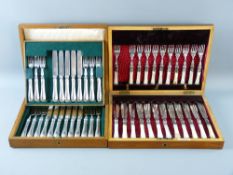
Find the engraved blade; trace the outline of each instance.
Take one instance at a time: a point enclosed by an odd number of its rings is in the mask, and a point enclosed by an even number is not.
[[[185,116],[189,119],[191,119],[191,112],[188,104],[184,103],[183,102],[182,106],[184,110]]]
[[[59,53],[59,76],[64,76],[64,55],[62,50],[60,50]]]
[[[82,58],[83,60],[82,56],[82,52],[81,51],[77,51],[77,75],[80,79],[81,78],[83,73],[82,62]]]
[[[167,114],[166,107],[164,103],[163,103],[159,105],[160,112],[162,116],[163,119],[166,119],[167,118]]]
[[[204,105],[198,102],[197,105],[199,110],[201,114],[204,119],[208,119],[208,116],[205,108]]]
[[[74,77],[76,76],[76,52],[77,51],[73,50],[71,52],[71,76]]]
[[[65,53],[65,76],[70,76],[70,51],[66,50]]]
[[[53,76],[58,76],[58,55],[56,50],[53,50],[52,53],[52,60],[53,72]]]
[[[169,103],[170,104],[167,104],[168,111],[171,118],[171,119],[175,119],[176,117],[174,108],[173,104]]]

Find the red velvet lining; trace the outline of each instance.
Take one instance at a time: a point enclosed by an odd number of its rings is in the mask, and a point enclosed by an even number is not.
[[[129,68],[130,62],[129,45],[121,45],[121,50],[118,59],[118,66],[119,70],[118,75],[119,84],[128,84],[129,78]],[[164,60],[163,82],[164,83],[165,83],[169,59],[167,52],[163,58]],[[179,65],[178,82],[182,81],[181,80],[182,69],[184,62],[184,57],[182,53],[178,59]],[[144,73],[146,58],[145,53],[143,52],[141,60],[142,64],[141,75],[141,82],[143,82],[144,77]],[[153,60],[154,62],[153,54],[151,53],[149,57],[149,70],[148,77],[149,83],[151,79]],[[190,54],[190,52],[187,57],[187,64],[186,79],[186,83],[188,82],[189,76],[190,67],[192,58]],[[134,65],[134,74],[133,72],[134,78],[134,84],[136,81],[137,68],[138,60],[137,51],[134,56],[134,61],[133,59]],[[174,78],[175,66],[176,60],[175,55],[174,53],[172,57],[172,61],[171,84],[172,84]],[[156,82],[158,82],[159,70],[159,66],[161,62],[161,56],[159,53],[156,59],[157,67],[156,78]],[[195,57],[194,61],[195,65],[194,70],[194,74],[193,81],[195,82],[198,64],[199,60],[198,53]],[[202,72],[205,64],[206,54],[206,50],[202,60]],[[115,59],[114,50],[113,51],[113,67],[114,65]],[[202,74],[201,73],[201,78],[200,82],[202,82],[203,78]],[[206,47],[207,49],[207,44]]]
[[[139,138],[140,138],[140,124],[138,116],[136,110],[135,111],[135,127],[136,137]],[[173,138],[175,137],[174,132],[173,124],[168,112],[167,111],[168,116],[167,119],[168,126],[170,131]],[[186,117],[184,112],[183,112],[186,128],[190,138],[192,138],[192,134],[191,130],[187,117]],[[157,131],[155,121],[152,115],[152,110],[151,113],[151,119],[150,117],[152,129],[154,133],[155,139],[157,136]],[[201,138],[200,131],[197,121],[194,117],[191,111],[192,118],[196,132],[197,132],[199,138]],[[128,138],[130,138],[131,130],[131,126],[129,113],[128,112],[127,123],[127,128]],[[183,131],[182,126],[180,121],[176,116],[177,127],[178,125],[179,132],[182,138],[183,138]],[[163,134],[163,138],[166,138],[165,128],[164,127],[161,115],[160,113],[160,122],[162,134]],[[122,135],[122,119],[121,114],[120,112],[119,121],[119,136],[121,139]],[[201,117],[202,124],[204,128],[206,134],[208,138],[210,138],[207,126],[203,118]],[[146,137],[149,138],[148,130],[146,120],[144,115],[144,124]],[[209,120],[211,124],[214,131],[216,137],[218,137],[216,131],[210,118],[210,116],[209,119]],[[111,131],[114,131],[114,121],[112,125],[113,130]],[[187,100],[183,102],[193,102],[192,100],[188,101]],[[208,109],[207,111],[206,109],[208,116],[209,116]],[[115,106],[113,104],[113,112]],[[199,115],[201,116],[200,112]]]

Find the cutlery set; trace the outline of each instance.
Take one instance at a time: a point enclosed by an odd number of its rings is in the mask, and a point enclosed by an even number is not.
[[[199,139],[216,138],[216,136],[204,105],[199,102],[168,102],[164,103],[148,102],[143,102],[127,103],[123,102],[114,104],[113,109],[113,138],[141,138],[176,139]]]
[[[52,138],[50,137],[58,138],[63,137],[61,138],[72,137],[101,137],[100,124],[101,126],[101,114],[100,109],[94,109],[78,107],[67,107],[49,106],[47,112],[36,111],[29,115],[27,118],[21,133],[21,137],[43,137]]]
[[[52,101],[55,102],[100,102],[103,100],[102,91],[102,57],[83,57],[82,53],[79,49],[78,51],[72,50],[73,51],[65,50],[67,51],[60,50],[58,51],[53,49],[52,54],[53,76],[53,84]],[[59,87],[58,84],[58,79],[59,81]],[[64,84],[65,81],[65,86]]]
[[[45,75],[44,70],[46,67],[46,58],[44,57],[34,56],[36,57],[28,57],[28,68],[30,71],[31,72],[28,79],[28,94],[27,92],[29,102],[42,102],[46,101],[46,96],[45,79]],[[39,76],[40,78],[40,83],[39,80]],[[39,74],[40,71],[40,76]]]
[[[83,57],[82,52],[74,50],[71,51],[67,50],[66,51],[60,50],[52,50],[52,82],[45,84],[44,71],[46,64],[46,58],[38,56],[32,57],[28,57],[28,69],[34,69],[34,85],[33,83],[32,76],[28,78],[28,102],[45,102],[51,100],[46,97],[46,85],[52,84],[52,95],[51,93],[52,102],[100,102],[103,100],[102,89],[102,57]],[[40,84],[38,78],[38,70],[40,70]]]
[[[189,45],[129,45],[127,50],[128,50],[130,59],[129,60],[129,67],[125,66],[128,58],[126,53],[121,53],[124,52],[121,45],[114,45],[113,49],[114,55],[114,60],[113,64],[114,72],[114,78],[113,82],[115,86],[122,82],[122,74],[128,72],[128,79],[127,83],[130,85],[144,85],[142,86],[152,85],[200,85],[202,72],[203,68],[203,59],[205,52],[206,44],[196,45],[198,44]],[[122,61],[125,63],[120,63],[119,58]],[[121,68],[122,72],[118,72]]]

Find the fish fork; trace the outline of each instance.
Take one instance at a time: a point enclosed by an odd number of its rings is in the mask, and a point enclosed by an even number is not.
[[[28,101],[30,102],[34,100],[33,88],[32,79],[33,78],[29,78],[28,81]],[[33,69],[34,64],[33,59],[34,58],[30,57],[28,59],[28,67],[31,69]]]
[[[171,76],[172,62],[172,57],[174,53],[175,46],[173,45],[168,45],[168,53],[169,59],[168,64],[167,75],[165,84],[168,85],[170,84]]]
[[[139,61],[138,59],[137,71],[136,80],[136,84],[139,85],[141,81],[141,61],[143,50],[143,45],[138,45],[137,48],[137,53],[138,57]]]
[[[180,84],[184,85],[186,82],[186,78],[187,64],[187,56],[189,52],[190,48],[190,46],[188,45],[184,45],[182,51],[184,58],[184,60],[182,68],[182,72]]]
[[[179,67],[179,58],[181,54],[182,50],[182,45],[176,45],[175,50],[176,63],[175,64],[175,71],[174,75],[173,84],[177,84],[178,83],[178,79]]]
[[[41,133],[42,129],[42,124],[43,126],[45,115],[46,117],[46,112],[42,112],[38,120],[38,122],[35,132],[34,137],[39,137]]]
[[[161,59],[159,71],[159,78],[158,83],[159,85],[163,84],[163,76],[164,64],[164,60],[163,62],[164,58],[167,48],[167,46],[165,45],[161,45],[160,47],[160,51]]]
[[[102,101],[103,98],[102,93],[102,84],[101,77],[97,77],[97,100],[98,102]],[[102,61],[101,57],[97,57],[96,60],[96,69],[100,69],[101,71]]]
[[[95,101],[95,96],[94,81],[94,70],[95,62],[95,58],[94,57],[89,60],[90,74],[90,91],[89,100],[91,101]]]
[[[152,129],[151,122],[150,117],[151,119],[151,108],[150,103],[146,103],[145,105],[144,103],[144,112],[146,120],[148,130],[149,136],[149,138],[154,138],[154,133]]]
[[[40,60],[38,56],[37,56],[35,57],[34,58],[34,99],[37,103],[40,99],[39,92],[38,75],[38,70],[40,62]]]
[[[133,80],[134,82],[133,78],[134,66],[133,61],[136,50],[136,46],[134,45],[130,45],[129,48],[130,57],[130,61],[129,76],[129,84],[133,84]]]
[[[199,45],[198,50],[199,62],[197,70],[197,74],[195,82],[195,85],[199,85],[200,83],[202,68],[202,63],[203,57],[205,50],[205,44],[201,44],[203,45]]]
[[[83,97],[84,95],[84,101],[88,101],[89,99],[89,93],[88,95],[89,91],[89,90],[88,86],[89,88],[88,83],[88,69],[89,63],[88,65],[89,61],[87,57],[83,59],[83,63],[84,73],[84,92]]]
[[[152,52],[154,60],[153,61],[152,71],[151,82],[150,82],[153,86],[155,84],[156,80],[156,74],[157,70],[155,69],[157,69],[156,65],[157,67],[156,63],[156,59],[158,55],[159,49],[159,45],[153,45],[152,48]]]
[[[45,83],[44,70],[46,66],[46,61],[45,57],[40,57],[40,62],[39,66],[41,71],[40,74],[41,72],[41,85],[40,100],[43,101],[41,102],[46,101],[46,94]]]
[[[27,133],[30,125],[33,117],[35,114],[30,114],[30,115],[27,119],[22,132],[21,135],[21,137],[23,137],[27,136]]]
[[[146,85],[148,84],[148,78],[149,64],[149,57],[151,53],[151,45],[145,45],[144,51],[146,56],[146,60],[144,74],[144,80],[143,84]]]
[[[136,103],[136,108],[139,119],[140,125],[140,138],[146,138],[145,132],[144,121],[143,108],[143,104],[139,103],[137,105]]]
[[[61,137],[64,137],[62,138],[67,137],[68,131],[68,125],[71,118],[71,107],[67,107],[64,119],[62,132],[61,133]]]
[[[191,55],[192,59],[190,69],[188,83],[190,85],[194,84],[193,83],[194,69],[195,64],[194,66],[194,60],[197,53],[198,47],[198,45],[194,44],[196,45],[192,45],[191,48]]]
[[[130,102],[129,107],[130,120],[131,126],[131,131],[130,138],[136,138],[135,123],[135,110],[134,105],[135,104],[131,103]]]
[[[151,104],[152,106],[153,118],[154,116],[157,132],[157,138],[161,138],[159,139],[163,138],[163,136],[160,123],[159,116],[159,105],[157,104]]]
[[[119,81],[118,83],[118,70],[119,72],[118,67],[118,60],[120,53],[120,46],[119,45],[115,45],[114,48],[115,61],[114,66],[114,85],[118,85]]]
[[[206,134],[203,126],[199,115],[197,106],[194,104],[190,104],[190,108],[192,112],[193,115],[197,121],[199,129],[200,129],[201,138],[207,138],[207,135]]]

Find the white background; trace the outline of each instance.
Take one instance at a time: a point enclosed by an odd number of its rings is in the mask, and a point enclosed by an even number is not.
[[[212,174],[233,175],[233,119],[232,115],[233,103],[233,25],[232,21],[233,17],[233,0],[228,0],[223,1],[203,0],[190,1],[186,0],[167,1],[149,0],[138,1],[128,0],[91,0],[68,0],[64,1],[52,0],[48,1],[44,0],[35,1],[25,0],[16,1],[10,0],[5,1],[0,0],[0,87],[0,175],[16,174],[19,175],[34,174],[54,174],[58,175],[71,174],[143,174],[203,174]],[[186,150],[182,149],[178,150],[174,149],[167,150],[159,149],[124,149],[120,150],[104,149],[13,149],[9,147],[8,140],[8,136],[12,127],[21,104],[24,97],[24,78],[17,27],[19,23],[96,23],[119,24],[215,24],[215,33],[208,76],[206,94],[210,104],[225,138],[226,142],[223,150]]]

